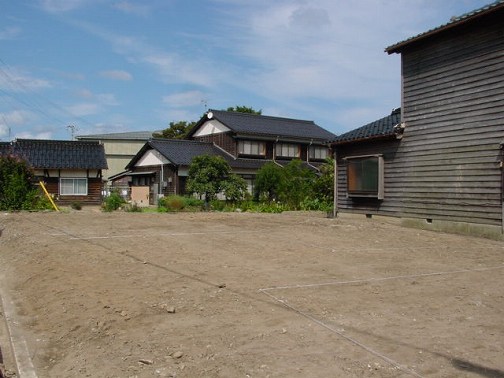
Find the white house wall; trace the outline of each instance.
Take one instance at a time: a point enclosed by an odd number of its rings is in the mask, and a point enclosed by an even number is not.
[[[168,164],[172,163],[158,152],[159,151],[153,150],[149,150],[143,155],[135,165],[136,167],[151,166],[158,166],[162,164]]]
[[[205,122],[194,135],[194,137],[198,137],[215,134],[224,133],[230,131],[230,129],[220,122],[216,120],[210,120],[206,122]]]

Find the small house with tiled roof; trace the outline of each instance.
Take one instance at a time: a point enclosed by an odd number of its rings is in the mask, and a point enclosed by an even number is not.
[[[84,204],[100,204],[102,200],[103,179],[102,172],[107,166],[103,145],[97,142],[81,141],[24,139],[17,139],[7,144],[4,143],[0,149],[0,153],[13,155],[25,160],[34,171],[37,181],[43,181],[48,191],[61,206],[77,202]]]
[[[190,131],[186,140],[174,139],[150,139],[138,152],[126,166],[127,170],[109,178],[115,188],[120,188],[126,196],[131,189],[131,199],[138,204],[155,204],[158,197],[173,194],[185,194],[185,186],[190,163],[194,157],[202,155],[220,156],[227,161],[234,173],[244,178],[252,192],[257,171],[266,163],[271,162],[284,166],[294,159],[299,159],[309,168],[317,171],[319,167],[330,154],[327,142],[336,136],[312,122],[308,121],[243,113],[212,110],[205,114]]]
[[[445,24],[384,49],[388,54],[401,53],[402,70],[402,95],[401,112],[353,130],[334,139],[332,145],[337,156],[338,180],[336,190],[336,211],[395,216],[400,217],[407,223],[431,229],[442,229],[504,237],[504,175],[503,171],[504,109],[504,1],[500,0],[464,15],[452,18]]]

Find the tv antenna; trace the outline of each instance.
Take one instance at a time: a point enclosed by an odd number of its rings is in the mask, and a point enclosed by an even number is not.
[[[68,125],[67,128],[67,130],[69,130],[71,134],[71,139],[73,142],[75,134],[78,129],[75,125]]]

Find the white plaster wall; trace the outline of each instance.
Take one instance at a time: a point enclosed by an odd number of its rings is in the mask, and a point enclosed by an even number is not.
[[[230,131],[230,129],[220,122],[216,120],[210,120],[206,122],[205,122],[194,135],[196,137],[209,135],[222,133]]]

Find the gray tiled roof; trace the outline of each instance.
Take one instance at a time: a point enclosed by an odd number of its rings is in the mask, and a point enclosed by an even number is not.
[[[157,150],[170,161],[176,165],[189,165],[193,157],[201,155],[213,155],[220,154],[212,143],[206,143],[186,140],[166,139],[153,139],[148,142],[148,145]]]
[[[392,45],[386,48],[385,51],[389,54],[400,52],[402,48],[411,43],[426,38],[443,31],[452,28],[469,21],[487,14],[492,13],[500,9],[504,9],[504,0],[499,0],[490,4],[457,17],[453,17],[448,23],[442,25],[422,33]]]
[[[176,166],[189,166],[194,157],[202,155],[219,156],[226,160],[230,167],[236,169],[258,169],[271,160],[265,159],[235,158],[224,151],[212,143],[175,139],[160,139],[149,140],[129,163],[126,167],[126,170],[131,170],[142,156],[150,149],[155,149]],[[120,174],[124,175],[128,173],[127,171]]]
[[[216,119],[237,134],[268,137],[272,139],[277,137],[284,138],[304,139],[308,141],[312,139],[320,142],[324,142],[335,137],[335,135],[319,126],[312,121],[285,118],[259,115],[247,113],[211,110],[212,115],[212,119]],[[205,122],[209,119],[205,115],[191,131],[190,136]]]
[[[331,142],[335,144],[341,144],[351,142],[373,139],[392,137],[403,131],[397,127],[401,121],[401,109],[398,108],[393,110],[391,114],[376,121],[370,123],[363,126],[340,135]]]
[[[11,151],[16,155],[26,160],[33,168],[42,169],[107,169],[107,163],[103,145],[97,142],[85,141],[43,140],[33,139],[16,139],[12,144]]]
[[[11,143],[9,142],[0,142],[0,155],[7,154],[10,152],[11,147]]]

